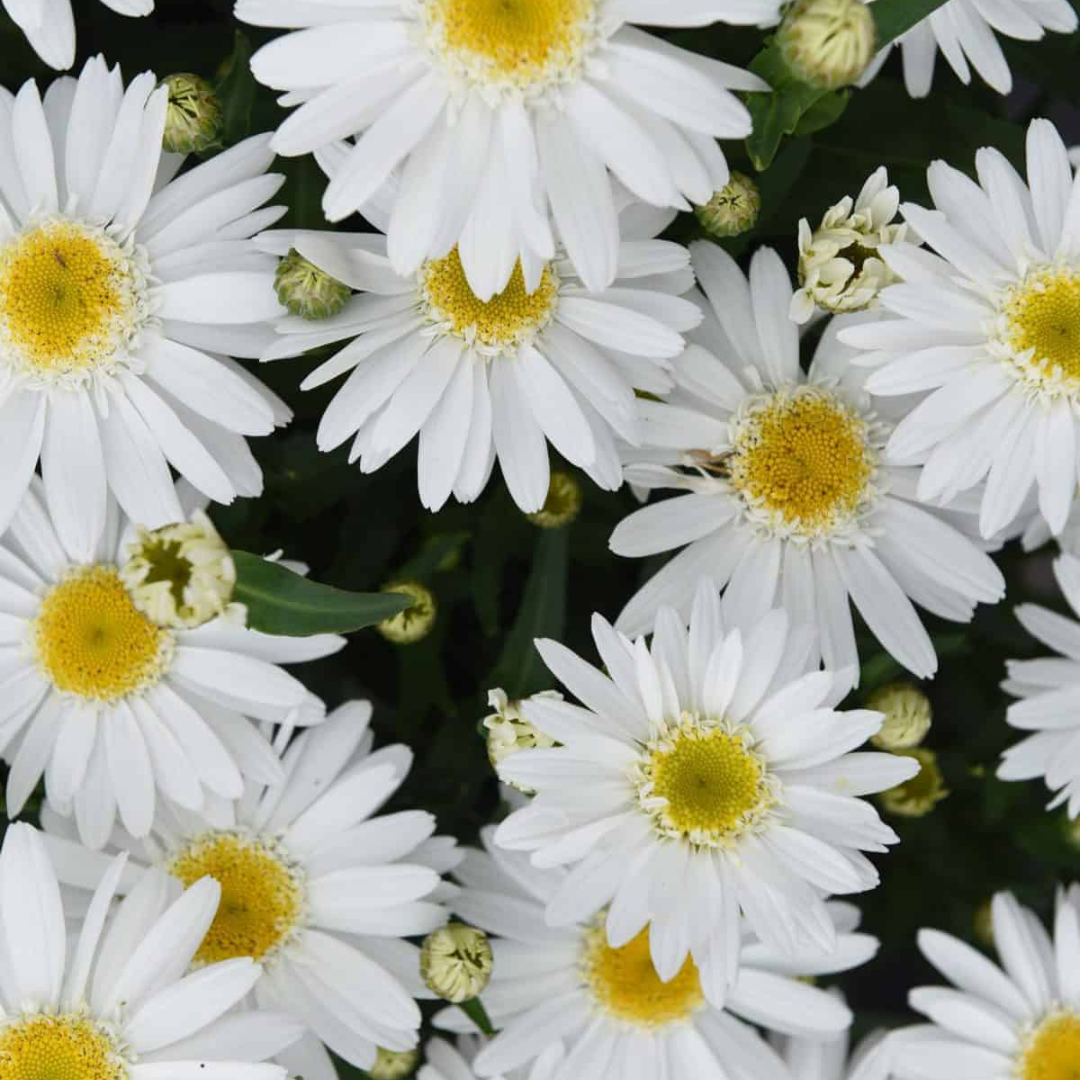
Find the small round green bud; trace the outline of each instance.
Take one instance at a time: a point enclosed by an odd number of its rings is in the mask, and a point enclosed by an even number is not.
[[[992,912],[992,901],[988,899],[975,910],[973,917],[973,931],[976,938],[983,946],[994,947],[995,941]]]
[[[327,318],[340,312],[351,295],[351,289],[310,262],[293,249],[280,261],[275,274],[275,288],[280,303],[292,314],[310,320],[319,320]]]
[[[694,206],[694,214],[707,233],[714,238],[724,238],[737,236],[752,229],[757,223],[761,207],[761,198],[758,186],[751,178],[737,171],[733,171],[727,184],[713,195],[706,205]]]
[[[420,1054],[418,1050],[392,1051],[379,1047],[377,1051],[376,1061],[367,1071],[371,1080],[404,1080],[415,1072],[420,1060]]]
[[[548,493],[541,509],[527,515],[529,521],[540,528],[549,529],[561,528],[570,524],[576,519],[581,509],[583,497],[579,482],[570,474],[559,470],[551,473]]]
[[[434,625],[437,613],[437,601],[431,590],[420,581],[412,580],[388,583],[380,591],[400,594],[411,598],[413,602],[409,608],[377,624],[376,628],[383,637],[396,644],[410,644],[420,641],[429,634]]]
[[[863,0],[797,0],[787,10],[776,37],[782,56],[792,73],[810,86],[824,90],[838,89],[853,84],[868,66],[876,51],[877,31],[871,12]]]
[[[168,101],[162,145],[166,151],[177,153],[200,153],[219,143],[223,127],[223,116],[219,99],[210,83],[198,75],[187,73],[178,73],[166,77],[161,84],[168,88]]]
[[[920,764],[920,772],[905,782],[882,793],[880,800],[885,810],[893,815],[916,818],[929,814],[938,803],[950,795],[950,791],[946,788],[943,775],[934,752],[925,748],[898,751],[898,755],[915,758]]]
[[[492,949],[486,935],[479,929],[460,923],[451,923],[429,934],[423,943],[420,961],[421,975],[427,987],[440,998],[457,1004],[474,999],[481,994],[489,983],[493,965]]]
[[[881,731],[871,737],[872,744],[882,750],[895,751],[917,747],[929,732],[932,721],[932,709],[928,698],[915,686],[901,682],[894,682],[881,687],[870,694],[866,702],[867,708],[884,714],[885,718]]]

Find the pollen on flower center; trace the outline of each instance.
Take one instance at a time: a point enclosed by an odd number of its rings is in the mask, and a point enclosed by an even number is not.
[[[748,732],[686,714],[646,745],[646,751],[634,774],[641,806],[652,815],[658,831],[665,837],[681,839],[698,846],[721,847],[732,842],[754,825],[773,804],[774,798],[764,762],[750,747]]]
[[[298,927],[304,911],[306,895],[303,872],[280,846],[266,840],[231,831],[217,831],[195,838],[172,857],[164,868],[187,887],[209,874],[221,885],[221,900],[213,922],[195,956],[195,963],[206,964],[249,955],[256,960],[266,960],[285,944]]]
[[[1059,1013],[1048,1018],[1036,1029],[1029,1041],[1022,1057],[1020,1073],[1022,1080],[1076,1080],[1080,1075],[1080,1015],[1069,1013]]]
[[[485,90],[497,92],[510,89],[531,91],[575,78],[595,37],[596,0],[422,0],[421,19],[430,53],[449,73]]]
[[[428,321],[489,352],[510,351],[533,338],[552,318],[558,299],[558,279],[552,266],[545,268],[538,287],[531,293],[527,292],[520,261],[516,267],[504,290],[487,301],[480,300],[473,292],[467,281],[456,246],[446,257],[426,263],[420,273],[422,304]]]
[[[644,929],[626,945],[616,948],[609,946],[602,916],[586,935],[582,959],[582,975],[597,1007],[614,1019],[642,1028],[657,1029],[685,1019],[703,1005],[704,999],[697,967],[690,957],[669,982],[662,982],[651,960],[648,928]]]
[[[30,226],[0,249],[0,359],[23,373],[50,381],[62,378],[80,378],[123,361],[146,318],[148,308],[146,269],[135,249],[121,245],[103,229],[63,218],[55,218]]]
[[[806,386],[779,391],[751,401],[733,425],[733,452],[727,462],[729,479],[760,523],[775,531],[807,538],[830,535],[850,523],[866,500],[876,461],[867,422],[834,394],[820,389]]]
[[[49,1015],[37,1014],[17,1020],[0,1030],[0,1080],[122,1080],[127,1074],[126,1065],[113,1040],[106,1031],[86,1016],[75,1014]]]
[[[1024,375],[1045,389],[1064,385],[1072,390],[1080,387],[1080,273],[1066,269],[1045,268],[1031,273],[1008,294],[1002,307],[1004,340],[1013,361],[1019,365]]]
[[[105,565],[74,567],[46,593],[31,628],[32,646],[41,669],[57,689],[94,701],[110,702],[145,691],[161,678],[171,659],[175,641],[169,632],[158,627],[136,608],[116,569]]]

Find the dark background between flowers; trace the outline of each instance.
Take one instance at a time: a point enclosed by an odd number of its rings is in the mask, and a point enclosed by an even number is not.
[[[518,695],[553,686],[531,646],[534,636],[555,636],[593,660],[588,617],[596,610],[612,619],[639,584],[664,560],[621,560],[606,548],[611,529],[635,504],[630,492],[604,493],[581,478],[585,507],[569,529],[544,532],[517,511],[497,474],[478,503],[429,514],[417,501],[414,444],[372,477],[347,464],[344,450],[322,456],[313,443],[318,419],[337,385],[301,394],[297,384],[327,353],[317,353],[260,367],[258,373],[297,413],[289,429],[252,444],[267,476],[264,497],[213,510],[215,521],[232,547],[261,553],[279,549],[311,564],[313,578],[350,590],[374,590],[393,577],[420,577],[435,591],[440,609],[434,633],[417,645],[394,647],[369,629],[352,636],[344,652],[298,672],[332,707],[356,695],[373,699],[378,740],[407,742],[417,756],[413,772],[391,807],[420,806],[436,813],[441,830],[469,843],[500,812],[498,791],[478,729],[490,685]],[[1026,556],[1014,544],[997,556],[1008,581],[1008,598],[964,628],[927,617],[942,658],[938,677],[922,686],[934,705],[935,722],[926,744],[937,752],[951,796],[922,820],[890,819],[902,842],[879,861],[883,885],[857,900],[867,929],[883,941],[878,960],[837,980],[860,1015],[857,1030],[905,1021],[905,989],[934,977],[913,946],[917,927],[933,924],[974,942],[974,914],[996,889],[1010,887],[1046,916],[1056,883],[1080,877],[1080,847],[1071,846],[1063,813],[1045,813],[1046,794],[1040,784],[1004,784],[992,778],[999,753],[1016,738],[1003,722],[1007,699],[999,689],[1005,658],[1040,654],[1011,616],[1016,603],[1034,599],[1064,611],[1051,575],[1052,548]],[[819,98],[760,176],[743,145],[724,145],[732,165],[758,177],[765,204],[756,230],[727,244],[735,256],[770,243],[794,270],[796,225],[803,215],[814,225],[828,206],[857,190],[871,170],[884,163],[905,200],[926,202],[925,168],[936,157],[972,173],[975,149],[992,144],[1022,168],[1025,122],[1036,114],[1053,118],[1070,144],[1080,141],[1080,36],[1049,35],[1039,44],[1001,40],[1018,85],[1006,100],[980,84],[963,87],[939,57],[931,98],[912,102],[901,85],[898,52],[868,89]],[[156,12],[146,19],[123,19],[92,0],[74,0],[81,61],[101,51],[130,78],[140,71],[197,73],[218,83],[226,114],[225,145],[276,126],[284,115],[272,92],[255,84],[245,63],[251,51],[274,34],[236,24],[229,0],[157,0]],[[277,162],[287,181],[276,201],[291,207],[282,225],[321,229],[324,177],[310,157]],[[718,26],[665,34],[680,45],[745,66],[763,47],[762,32]],[[35,76],[43,90],[52,78],[7,17],[0,14],[0,48],[8,90]],[[853,700],[901,672],[862,629],[863,681]],[[685,241],[697,236],[697,223],[685,214],[671,227],[670,236]],[[355,217],[343,227],[363,231],[370,227]],[[760,99],[758,116],[775,103]],[[754,144],[757,161],[769,154]]]

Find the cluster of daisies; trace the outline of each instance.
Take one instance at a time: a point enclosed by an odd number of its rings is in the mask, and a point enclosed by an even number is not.
[[[1026,178],[992,147],[978,152],[975,178],[937,161],[927,174],[934,208],[903,204],[882,168],[798,237],[796,284],[776,250],[758,249],[745,272],[718,244],[657,239],[678,211],[705,205],[735,182],[717,140],[750,134],[750,113],[736,93],[768,90],[759,76],[677,47],[637,26],[775,25],[777,0],[237,0],[239,20],[284,30],[252,58],[253,74],[294,110],[282,124],[192,166],[165,146],[171,91],[146,72],[128,83],[100,57],[73,76],[0,94],[0,732],[11,818],[41,789],[40,825],[9,826],[0,856],[0,1080],[335,1080],[334,1055],[381,1080],[399,1080],[417,1068],[423,1000],[440,997],[422,1080],[648,1080],[689,1075],[702,1080],[1070,1080],[1080,1057],[1080,891],[1062,890],[1051,934],[1008,893],[992,903],[1001,968],[962,942],[926,929],[918,946],[955,989],[917,988],[910,1003],[929,1023],[874,1035],[848,1057],[849,1003],[813,981],[868,963],[878,948],[846,898],[877,886],[876,855],[899,840],[867,798],[914,783],[922,758],[883,750],[881,710],[841,708],[861,671],[853,611],[897,663],[926,679],[938,662],[918,609],[962,623],[1006,591],[991,553],[1008,540],[1059,541],[1058,583],[1080,617],[1080,188],[1057,130],[1038,120],[1028,130]],[[628,559],[674,553],[611,622],[593,617],[597,667],[550,639],[536,644],[559,689],[516,702],[493,690],[488,745],[511,811],[463,849],[423,809],[380,813],[410,772],[409,748],[375,745],[366,701],[329,708],[286,668],[339,651],[342,637],[269,635],[249,627],[233,558],[207,510],[263,489],[249,441],[289,422],[290,410],[240,361],[285,359],[329,347],[303,389],[342,380],[318,427],[317,443],[374,472],[417,439],[417,495],[427,509],[478,499],[496,467],[523,513],[541,513],[553,488],[549,446],[604,490],[628,484],[643,503],[613,531],[611,551]],[[1023,606],[1021,624],[1061,657],[1011,663],[1009,724],[1026,733],[1000,764],[1005,780],[1043,779],[1073,817],[1080,813],[1080,620]],[[927,93],[938,50],[965,82],[972,67],[999,92],[1011,82],[995,33],[1026,40],[1077,26],[1066,0],[949,0],[900,40],[909,92]],[[359,212],[381,232],[277,229],[275,156],[311,153],[328,177],[322,208],[333,223]],[[69,0],[2,0],[44,60],[60,70],[73,64],[76,37]],[[146,15],[151,0],[105,0],[121,14]]]

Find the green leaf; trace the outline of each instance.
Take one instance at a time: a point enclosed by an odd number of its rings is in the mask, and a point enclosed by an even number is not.
[[[290,636],[308,636],[320,633],[347,633],[367,627],[398,614],[410,605],[409,599],[399,594],[379,593],[370,594],[349,592],[309,580],[283,566],[247,552],[232,551],[237,571],[236,600],[247,605],[249,627],[266,633]]]
[[[251,133],[251,115],[256,100],[257,84],[250,70],[251,46],[247,36],[239,31],[235,31],[233,52],[225,62],[223,75],[215,88],[222,106],[223,120],[223,132],[222,139],[225,146],[231,146],[245,138]]]
[[[747,105],[753,121],[753,131],[746,141],[747,152],[757,170],[762,173],[770,166],[785,136],[796,134],[801,120],[823,99],[841,97],[835,92],[813,88],[802,82],[791,72],[774,42],[770,42],[751,62],[750,69],[769,83],[772,88],[772,93],[750,93],[747,98]],[[812,129],[817,131],[840,116],[847,99],[838,106],[823,106],[819,116],[827,116],[831,107],[836,113],[826,122]]]
[[[440,570],[452,568],[459,557],[461,549],[471,539],[471,532],[459,531],[430,537],[421,551],[399,568],[395,575],[396,579],[415,579],[424,580]]]
[[[460,1003],[459,1008],[473,1021],[483,1034],[490,1037],[494,1036],[496,1032],[479,997]]]
[[[850,91],[842,90],[827,93],[812,104],[800,117],[794,132],[794,136],[808,136],[829,127],[838,120],[846,109],[850,96]]]
[[[487,687],[501,686],[512,699],[521,698],[550,684],[550,678],[534,645],[534,639],[541,637],[561,637],[565,621],[568,568],[569,530],[564,528],[542,532],[537,543],[533,562],[517,616],[510,630],[500,657],[487,680]]]
[[[937,8],[943,4],[946,0],[877,0],[871,6],[871,12],[877,27],[879,49],[890,43],[927,17]]]

